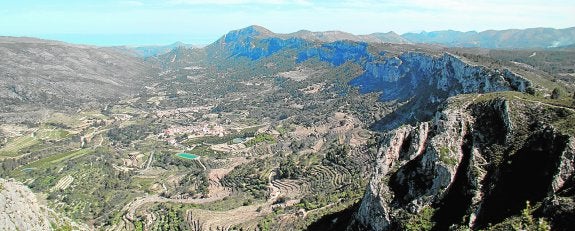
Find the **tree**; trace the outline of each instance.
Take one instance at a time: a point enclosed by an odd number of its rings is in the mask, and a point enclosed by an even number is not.
[[[513,226],[518,230],[526,230],[543,231],[547,231],[551,230],[551,228],[548,222],[544,219],[543,218],[535,219],[532,214],[533,210],[529,202],[530,201],[526,201],[526,207],[521,212],[521,217],[519,222],[514,224]]]
[[[561,90],[558,88],[554,88],[551,95],[551,99],[559,99],[561,95]]]

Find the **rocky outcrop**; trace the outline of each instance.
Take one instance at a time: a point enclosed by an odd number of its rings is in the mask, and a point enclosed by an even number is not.
[[[10,180],[5,180],[0,178],[0,230],[51,230],[60,226],[72,227],[76,230],[88,230],[88,228],[77,224],[66,218],[63,218],[47,207],[39,202],[35,194],[28,188],[20,183]]]
[[[446,53],[440,56],[434,56],[424,53],[408,52],[395,57],[386,59],[383,61],[367,63],[363,74],[350,82],[351,85],[358,86],[361,93],[381,92],[380,98],[385,101],[394,100],[406,103],[373,125],[376,130],[389,130],[405,124],[413,124],[418,121],[427,121],[431,119],[440,104],[450,97],[461,94],[498,92],[503,91],[518,91],[523,92],[531,85],[530,81],[506,69],[501,70],[472,65],[453,55]]]
[[[374,176],[384,176],[403,162],[409,161],[423,152],[429,131],[429,123],[422,123],[416,128],[409,126],[405,126],[386,134],[385,141],[378,151],[376,166]],[[372,177],[360,206],[358,213],[363,215],[357,217],[359,223],[374,230],[383,230],[392,224],[392,219],[390,215],[391,209],[388,204],[391,200],[390,196],[389,177]]]
[[[0,179],[1,190],[0,191],[0,208],[2,208],[0,212],[0,227],[6,230],[51,230],[50,221],[45,211],[42,211],[34,194],[24,186],[14,182]]]
[[[565,223],[561,217],[574,212],[575,208],[561,201],[573,201],[574,153],[573,137],[552,126],[559,121],[567,119],[574,112],[559,108],[535,105],[514,98],[478,99],[468,95],[452,99],[430,122],[420,123],[416,126],[404,126],[388,132],[382,140],[375,165],[375,171],[351,226],[371,230],[390,230],[401,229],[406,216],[415,216],[425,207],[433,208],[436,229],[444,230],[455,224],[477,228],[484,228],[489,224],[495,224],[510,216],[518,214],[528,200],[533,203],[545,202],[541,214],[550,218],[557,229],[570,229],[572,225]],[[554,214],[559,205],[563,212]]]

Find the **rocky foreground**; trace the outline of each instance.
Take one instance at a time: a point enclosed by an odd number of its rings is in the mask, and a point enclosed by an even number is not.
[[[575,204],[573,200],[575,165],[575,138],[567,125],[574,119],[575,111],[569,108],[543,103],[534,103],[520,94],[510,93],[497,93],[486,95],[464,95],[452,98],[445,108],[439,111],[431,121],[412,126],[406,125],[386,133],[378,153],[375,171],[360,207],[355,216],[356,222],[352,227],[371,230],[392,230],[406,227],[401,222],[417,220],[427,209],[437,222],[434,227],[444,231],[452,224],[463,223],[475,229],[482,229],[502,222],[523,210],[528,202],[534,206],[534,213],[548,217],[556,230],[570,230],[575,221]]]
[[[75,230],[89,230],[85,227],[77,224],[66,218],[60,216],[39,201],[35,194],[26,186],[18,182],[11,180],[0,179],[0,230],[52,230],[53,228],[64,227],[72,228]]]

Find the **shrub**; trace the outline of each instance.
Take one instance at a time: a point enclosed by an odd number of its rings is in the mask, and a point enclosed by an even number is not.
[[[434,213],[434,209],[430,207],[424,207],[417,215],[410,218],[404,225],[405,230],[410,231],[424,231],[431,230],[433,227],[435,223],[432,221],[432,217]]]

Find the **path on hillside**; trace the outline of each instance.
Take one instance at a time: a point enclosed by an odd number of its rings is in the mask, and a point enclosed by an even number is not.
[[[144,169],[149,169],[150,166],[152,162],[154,153],[156,151],[152,151],[150,154],[149,158],[147,162],[146,168]]]
[[[279,197],[280,193],[280,189],[272,184],[273,178],[275,175],[275,169],[271,171],[268,178],[268,186],[270,189],[270,197],[268,200],[269,203],[272,203]]]
[[[575,109],[568,107],[557,105],[547,103],[539,101],[532,100],[526,99],[517,96],[513,96],[517,99],[525,101],[539,104],[555,108],[561,108],[572,112],[575,113]]]

